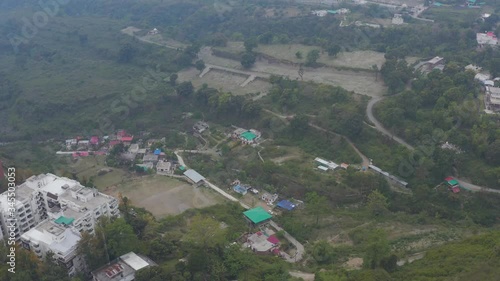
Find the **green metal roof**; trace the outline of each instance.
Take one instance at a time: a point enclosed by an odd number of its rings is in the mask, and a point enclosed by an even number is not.
[[[186,169],[185,166],[181,166],[183,165],[179,166],[179,170],[184,171]]]
[[[62,216],[60,216],[57,220],[53,221],[58,224],[70,225],[74,220],[74,218],[69,218]]]
[[[457,180],[454,179],[447,182],[450,186],[458,185],[459,184]]]
[[[249,141],[251,141],[256,138],[256,135],[250,131],[247,131],[243,133],[242,132],[241,137],[242,137]]]
[[[272,215],[271,215],[261,207],[256,207],[256,208],[245,211],[243,214],[250,220],[255,224],[257,224],[272,218]]]

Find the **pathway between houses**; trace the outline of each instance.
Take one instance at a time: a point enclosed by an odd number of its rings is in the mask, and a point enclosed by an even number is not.
[[[285,238],[296,247],[296,254],[292,257],[285,253],[285,259],[289,262],[295,263],[296,262],[302,260],[305,251],[303,245],[292,236],[285,231],[280,227],[273,221],[270,221],[270,225],[274,227],[278,232],[283,230]],[[210,183],[209,181],[205,179],[205,183],[211,188],[223,196],[231,201],[239,203],[242,207],[246,209],[250,209],[250,207],[237,199],[233,196],[229,194],[214,184]],[[196,153],[199,152],[195,150],[191,150],[183,151],[179,150],[174,152],[177,157],[180,164],[186,166],[184,159],[180,156],[180,152],[192,152]]]

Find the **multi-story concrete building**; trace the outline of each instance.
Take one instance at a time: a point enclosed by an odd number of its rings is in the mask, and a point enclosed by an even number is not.
[[[21,245],[28,250],[33,251],[38,258],[43,259],[49,251],[54,254],[53,258],[59,263],[67,268],[69,276],[72,276],[85,269],[85,262],[82,256],[77,254],[77,248],[78,242],[81,238],[80,233],[69,227],[61,223],[45,220],[25,233],[21,235]]]
[[[22,184],[16,187],[16,197],[14,217],[16,221],[16,240],[19,240],[22,234],[33,228],[38,224],[44,220],[55,221],[78,232],[88,231],[89,233],[93,233],[98,219],[102,216],[115,217],[119,216],[118,203],[117,199],[99,192],[94,188],[83,187],[78,181],[50,174],[42,174],[37,176],[33,176],[29,178]],[[9,234],[7,227],[10,216],[7,193],[0,194],[0,227],[3,235],[0,235],[0,239]]]
[[[79,271],[83,270],[85,265],[82,257],[78,256],[76,252],[77,244],[81,237],[81,232],[86,231],[94,235],[96,225],[100,216],[119,217],[118,203],[117,199],[99,192],[94,188],[85,187],[77,181],[48,173],[30,177],[22,184],[16,187],[15,194],[15,201],[8,197],[7,192],[0,194],[0,240],[14,235],[9,232],[9,227],[12,220],[16,222],[15,237],[17,241],[21,240],[21,245],[35,253],[39,258],[43,258],[49,251],[54,253],[56,260],[68,268],[68,274],[73,275]]]

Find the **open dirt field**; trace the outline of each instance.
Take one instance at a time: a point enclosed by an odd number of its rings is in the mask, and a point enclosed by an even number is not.
[[[71,172],[75,172],[80,179],[84,178],[89,179],[93,177],[95,186],[100,189],[120,183],[125,180],[129,176],[127,172],[121,169],[114,168],[110,168],[105,165],[105,156],[91,156],[89,157],[81,158],[74,162],[70,162],[69,167]],[[105,174],[99,175],[99,171],[104,170],[108,171]]]
[[[196,88],[201,87],[205,82],[210,87],[217,89],[220,89],[231,92],[236,95],[242,95],[259,92],[264,93],[268,92],[271,86],[270,83],[260,80],[254,80],[244,87],[239,86],[248,78],[241,75],[235,74],[231,74],[227,72],[216,70],[211,70],[201,78],[199,76],[199,71],[194,68],[189,68],[178,73],[178,77],[179,81],[191,81]]]
[[[369,51],[342,52],[336,57],[330,57],[324,50],[317,62],[323,63],[329,66],[345,67],[365,69],[371,69],[372,65],[376,65],[380,68],[385,61],[384,53]],[[300,44],[280,44],[266,45],[260,44],[255,50],[258,52],[263,53],[276,58],[297,63],[305,63],[305,58],[308,52],[315,49],[322,51],[321,47],[313,46],[308,46]],[[227,47],[220,49],[231,52],[242,52],[245,50],[242,42],[229,42]],[[302,53],[303,59],[297,59],[295,54],[299,51]]]
[[[318,83],[328,84],[345,88],[346,90],[353,91],[360,94],[370,96],[381,96],[386,92],[386,88],[383,84],[381,80],[375,81],[375,73],[363,71],[337,70],[329,67],[315,68],[304,67],[303,80],[309,80]],[[298,73],[298,68],[290,64],[278,63],[270,63],[266,60],[258,60],[250,70],[243,70],[241,64],[236,61],[215,56],[211,52],[208,48],[203,48],[199,55],[206,63],[235,69],[253,74],[257,73],[262,76],[278,75],[287,76],[291,79],[300,79]],[[252,82],[245,88],[249,88],[251,93],[258,91],[252,89]]]
[[[104,189],[104,193],[116,196],[120,193],[131,200],[133,205],[145,208],[158,218],[166,216],[179,214],[191,208],[203,208],[225,201],[216,194],[205,188],[196,188],[191,185],[179,180],[164,176],[154,175],[133,179],[125,183],[114,186]]]

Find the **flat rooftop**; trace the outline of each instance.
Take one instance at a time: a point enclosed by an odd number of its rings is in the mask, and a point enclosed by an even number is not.
[[[156,265],[157,264],[147,257],[137,254],[133,252],[130,252],[124,255],[123,255],[114,261],[110,264],[104,266],[92,272],[92,275],[99,280],[113,281],[124,280],[123,278],[133,275],[137,271],[145,267],[152,265]]]
[[[79,240],[80,240],[80,235],[71,229],[60,226],[50,221],[46,220],[38,225],[34,228],[21,235],[22,239],[27,240],[38,243],[43,243],[49,246],[52,251],[56,252],[67,253],[75,249]],[[60,237],[64,237],[62,240],[58,241]]]
[[[83,186],[78,181],[63,177],[59,177],[52,174],[41,174],[27,179],[26,182],[20,185],[16,189],[16,199],[20,201],[30,197],[34,192],[39,191],[50,193],[57,196],[60,203],[67,202],[67,207],[65,211],[61,210],[66,218],[67,217],[77,219],[85,213],[77,211],[86,207],[90,211],[91,210],[115,199],[114,198],[99,192],[97,190]],[[75,192],[80,195],[87,196],[95,192],[95,197],[90,197],[87,203],[72,197],[71,192]],[[7,201],[7,193],[5,192],[0,195],[0,206],[5,212],[8,208]]]

